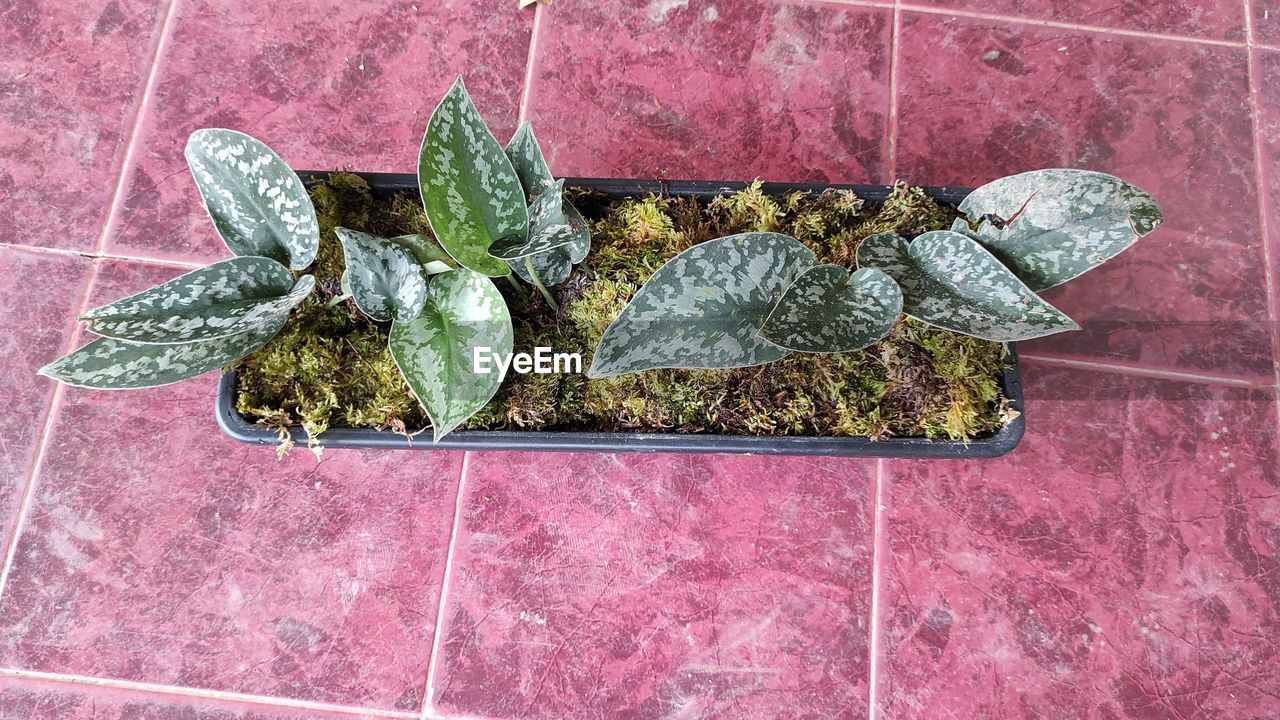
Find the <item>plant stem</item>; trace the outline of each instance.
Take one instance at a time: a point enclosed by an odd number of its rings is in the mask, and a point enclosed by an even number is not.
[[[506,279],[516,292],[519,297],[523,299],[525,296],[525,292],[521,285],[514,279],[513,275],[508,274]]]
[[[525,266],[531,280],[534,285],[541,293],[549,305],[554,311],[559,312],[560,309],[558,304],[548,290],[543,284],[533,267],[531,259],[532,256],[525,256]]]
[[[349,294],[342,294],[331,299],[325,306],[326,309],[332,309],[344,301],[353,297]]]

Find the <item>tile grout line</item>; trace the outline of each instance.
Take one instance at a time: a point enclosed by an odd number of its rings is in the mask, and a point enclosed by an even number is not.
[[[1276,416],[1280,418],[1280,332],[1280,288],[1278,288],[1270,235],[1270,218],[1272,207],[1270,192],[1270,181],[1265,162],[1267,155],[1263,142],[1261,97],[1258,69],[1258,51],[1255,44],[1252,0],[1242,0],[1245,17],[1245,37],[1247,45],[1247,67],[1254,150],[1254,159],[1257,189],[1259,193],[1259,219],[1262,243],[1263,265],[1272,340],[1272,358],[1275,377]]]
[[[883,498],[884,478],[884,459],[877,459],[874,477],[874,511],[873,518],[871,602],[869,622],[868,709],[868,720],[875,720],[879,717],[878,708],[878,689],[880,670],[880,658],[882,653],[881,622],[881,588],[885,553],[884,524],[885,523]]]
[[[34,498],[36,482],[47,452],[48,442],[54,420],[59,413],[66,388],[64,384],[55,382],[55,386],[46,406],[44,415],[41,421],[35,451],[31,459],[31,464],[26,473],[26,481],[21,489],[21,497],[0,565],[0,600],[4,596],[21,535]],[[60,347],[59,356],[64,355],[72,350],[78,337],[78,317],[85,311],[99,272],[100,260],[92,260],[79,297],[78,307],[66,337]]]
[[[148,108],[160,62],[168,37],[171,33],[177,0],[170,0],[165,12],[153,53],[151,63],[135,113],[124,155],[121,160],[117,181],[100,234],[95,244],[94,255],[102,255],[107,239],[118,217],[127,175],[135,154],[139,130]],[[19,506],[0,567],[0,597],[2,597],[12,568],[20,538],[34,497],[39,470],[44,460],[53,423],[60,409],[66,386],[60,383],[55,388],[42,424],[31,466],[28,471]],[[92,262],[77,311],[71,321],[67,339],[63,345],[63,355],[72,348],[77,337],[78,318],[86,310],[92,290],[98,276],[101,260],[94,258]]]
[[[904,11],[1022,25],[1027,25],[1100,34],[1224,47],[1245,48],[1247,43],[1234,41],[1195,37],[1175,34],[1113,28],[1084,24],[1033,18],[928,6],[905,2],[900,2],[895,5]],[[883,3],[878,3],[865,0],[828,0],[839,4],[863,7],[883,8],[888,7]]]
[[[213,699],[250,704],[295,709],[389,718],[418,719],[418,714],[402,711],[394,711],[262,695],[216,690],[192,688],[126,680],[10,668],[0,668],[0,677],[56,682],[68,684],[126,690],[170,696],[206,699]]]
[[[108,238],[117,225],[124,201],[125,188],[130,170],[133,164],[141,129],[150,108],[162,58],[172,35],[177,6],[180,0],[169,0],[152,60],[137,108],[120,168],[120,172],[110,203],[108,213],[95,247],[95,252],[100,253],[104,250]]]
[[[12,243],[0,243],[0,248],[10,249],[15,251],[65,257],[74,257],[91,260],[111,260],[163,266],[179,269],[198,269],[206,266],[206,264],[174,260],[151,258],[114,253],[77,251],[59,248],[50,248]]]
[[[888,172],[886,180],[887,184],[893,184],[897,179],[897,145],[898,123],[898,78],[900,63],[901,14],[897,0],[894,0],[892,12],[892,18],[889,78],[888,117],[888,135],[886,164]]]
[[[536,54],[540,28],[542,20],[543,6],[541,2],[534,2],[534,16],[531,31],[522,91],[518,108],[517,127],[528,120],[528,107],[536,59]]]
[[[1117,364],[1038,355],[1019,351],[1018,356],[1019,360],[1027,360],[1036,362],[1124,375],[1156,379],[1175,380],[1264,389],[1274,387],[1273,383],[1247,379],[1169,370],[1146,368]]]
[[[455,556],[456,544],[462,520],[462,512],[467,472],[472,452],[464,452],[455,500],[455,510],[446,557],[438,606],[431,653],[423,698],[420,720],[428,720],[437,717],[434,706],[434,696],[436,676],[442,645],[446,605]]]

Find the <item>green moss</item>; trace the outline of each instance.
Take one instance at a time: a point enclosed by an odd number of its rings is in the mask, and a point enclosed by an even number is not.
[[[895,436],[968,439],[1000,426],[1006,408],[997,383],[1004,347],[902,320],[885,340],[863,351],[830,355],[796,354],[768,365],[725,371],[659,370],[588,381],[584,375],[509,374],[497,396],[466,424],[465,428],[639,430],[739,434]],[[585,367],[600,336],[643,282],[675,253],[712,237],[753,230],[782,232],[800,239],[824,261],[853,267],[857,243],[872,233],[893,230],[912,238],[923,231],[949,227],[956,211],[931,201],[921,190],[899,183],[882,207],[870,207],[848,190],[772,197],[757,184],[703,206],[691,199],[651,196],[611,204],[586,192],[576,199],[592,220],[593,252],[567,281],[551,289],[561,308],[554,313],[537,294],[499,282],[516,322],[516,351],[545,345],[561,352],[582,352]],[[329,301],[341,293],[342,251],[332,232],[339,224],[385,236],[431,232],[417,197],[408,194],[377,199],[355,175],[338,173],[326,184],[311,188],[322,230],[321,249],[313,269],[320,286],[278,337],[241,363],[240,412],[274,428],[300,423],[314,436],[331,427],[370,427],[410,433],[429,422],[402,380],[386,347],[387,327],[369,322],[348,300],[328,308]]]

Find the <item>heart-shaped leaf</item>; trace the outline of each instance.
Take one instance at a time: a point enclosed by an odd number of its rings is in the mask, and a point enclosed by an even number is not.
[[[568,278],[572,271],[573,266],[585,259],[590,249],[590,236],[587,223],[574,206],[566,201],[564,207],[570,225],[575,228],[576,238],[568,244],[524,258],[531,263],[541,282],[546,286],[556,285]],[[512,264],[513,271],[528,284],[534,283],[523,260]]]
[[[835,265],[820,265],[802,272],[786,290],[766,321],[759,335],[767,340],[790,350],[815,353],[847,352],[864,348],[885,337],[894,325],[902,309],[902,294],[896,282],[884,272],[875,268],[862,268],[850,274],[846,268]]]
[[[1024,340],[1078,328],[1072,320],[1037,296],[1007,268],[972,238],[947,230],[924,233],[910,243],[893,233],[883,233],[867,237],[858,248],[857,259],[860,266],[879,268],[895,280],[902,289],[904,312],[909,316],[938,327],[983,339],[1005,342]]]
[[[348,281],[351,295],[358,308],[372,319],[379,322],[395,320],[407,321],[417,317],[426,302],[427,290],[427,274],[413,252],[401,244],[365,233],[340,227],[334,229],[343,246]]]
[[[1042,290],[1070,280],[1117,255],[1163,223],[1162,213],[1152,197],[1132,184],[1102,173],[1070,169],[1047,169],[1018,174],[991,182],[972,192],[958,207],[979,227],[970,234],[1034,290]]]
[[[477,348],[488,348],[488,352],[510,355],[513,345],[513,327],[505,301],[491,280],[479,273],[462,268],[434,276],[429,287],[427,303],[420,315],[409,322],[393,322],[389,342],[392,355],[403,376],[431,419],[436,442],[483,407],[495,394],[500,384],[499,372],[480,373],[474,372],[474,354]]]
[[[489,248],[492,255],[508,260],[513,260],[549,251],[578,241],[580,229],[572,225],[566,212],[563,197],[563,180],[560,180],[536,198],[529,208],[530,226],[528,237],[522,241],[515,238],[509,238],[497,241]]]
[[[517,174],[527,196],[534,197],[541,195],[556,183],[529,122],[523,122],[509,142],[505,150]]]
[[[431,115],[420,151],[418,179],[426,213],[434,234],[444,248],[462,266],[492,277],[510,275],[508,263],[489,254],[489,249],[497,240],[514,237],[522,242],[528,236],[528,217],[524,192],[511,162],[480,116],[459,78]]]
[[[314,208],[301,180],[269,147],[244,133],[223,129],[201,129],[190,135],[184,154],[207,211],[224,242],[235,255],[269,257],[297,270],[305,269],[315,258],[319,245],[319,228]]]
[[[282,319],[311,292],[315,280],[308,274],[295,284],[289,271],[275,260],[262,257],[239,257],[218,262],[183,275],[161,285],[89,311],[81,319],[87,322],[89,330],[101,336],[138,343],[171,344],[210,340],[240,334]]]
[[[656,368],[733,368],[760,364],[784,358],[790,352],[759,337],[759,332],[784,290],[800,273],[817,264],[816,256],[799,241],[778,233],[754,232],[714,239],[685,250],[658,269],[605,332],[596,349],[589,377],[603,377]]]
[[[97,389],[134,389],[172,384],[229,364],[258,350],[277,334],[287,321],[285,317],[240,334],[210,340],[169,345],[131,343],[110,338],[99,338],[44,367],[39,373],[73,386]]]

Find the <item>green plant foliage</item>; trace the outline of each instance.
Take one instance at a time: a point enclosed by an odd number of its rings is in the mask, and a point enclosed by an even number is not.
[[[529,122],[523,122],[504,149],[512,164],[526,195],[530,197],[536,197],[541,195],[556,183]]]
[[[281,317],[270,323],[239,334],[208,340],[167,345],[132,343],[109,338],[99,338],[42,368],[39,373],[69,385],[98,389],[134,389],[166,385],[188,379],[233,362],[261,348],[282,328],[288,317]]]
[[[564,210],[563,180],[559,180],[550,188],[537,197],[529,208],[530,225],[528,237],[523,240],[512,237],[496,241],[490,249],[491,254],[509,261],[551,251],[575,242],[583,228],[572,225]]]
[[[529,221],[524,192],[511,162],[478,113],[459,77],[431,115],[420,151],[418,177],[425,210],[437,240],[460,265],[488,276],[497,277],[509,275],[510,269],[506,262],[489,254],[490,248],[495,242],[512,238],[521,241],[527,239]]]
[[[313,263],[318,247],[318,228],[315,211],[298,176],[266,145],[243,133],[222,129],[201,129],[191,134],[184,154],[207,211],[224,243],[235,255],[270,257],[298,271]]]
[[[620,431],[889,437],[908,436],[968,439],[990,431],[1003,424],[998,380],[1003,346],[901,319],[887,338],[864,350],[834,354],[794,353],[774,363],[730,370],[653,370],[598,379],[579,374],[546,375],[509,373],[496,396],[461,427],[468,429]],[[240,362],[237,407],[245,416],[277,428],[301,423],[319,444],[327,427],[369,427],[407,433],[427,425],[427,417],[401,376],[387,346],[387,327],[372,323],[349,302],[326,307],[339,290],[343,258],[332,228],[344,225],[385,237],[429,231],[417,193],[375,198],[360,177],[340,172],[311,189],[323,231],[320,254],[313,269],[321,287],[267,346]],[[500,282],[513,316],[516,349],[546,346],[566,351],[593,348],[636,290],[661,266],[681,251],[710,238],[747,231],[762,220],[746,212],[731,220],[687,198],[643,196],[604,205],[590,195],[573,196],[590,218],[594,250],[583,266],[553,291],[562,311],[553,313],[536,293],[519,294]],[[780,231],[807,243],[823,263],[853,264],[852,248],[865,235],[888,230],[911,234],[948,227],[956,213],[914,189],[900,184],[883,206],[866,204],[847,191],[768,197]]]
[[[432,236],[420,233],[414,233],[391,237],[390,241],[399,244],[410,251],[429,275],[447,271],[454,267],[454,262],[448,254],[435,240]]]
[[[759,337],[759,333],[782,291],[802,272],[818,263],[814,253],[795,239],[775,233],[750,232],[712,240],[683,251],[653,274],[600,339],[588,376],[602,377],[655,368],[732,368],[770,362],[784,357],[789,352]]]
[[[89,311],[81,317],[91,331],[101,336],[138,343],[171,344],[215,339],[244,333],[262,326],[276,324],[310,293],[314,279],[305,275],[296,285],[288,269],[274,260],[261,257],[239,257],[218,262],[183,275],[161,285]]]
[[[540,281],[546,286],[556,285],[568,278],[574,265],[583,261],[590,251],[590,233],[587,223],[578,210],[562,193],[561,214],[575,235],[571,242],[529,256],[528,261]],[[530,124],[526,121],[519,128],[505,149],[519,177],[526,194],[535,199],[534,204],[548,191],[557,186]],[[525,282],[533,285],[533,278],[525,262],[511,263],[512,270]],[[535,227],[540,223],[535,219],[530,221]],[[531,218],[536,215],[531,208]]]
[[[1162,224],[1163,216],[1153,197],[1131,184],[1103,173],[1071,169],[1049,169],[1028,172],[996,180],[973,191],[959,206],[976,228],[955,226],[981,243],[1033,290],[1038,291],[1066,282],[1110,259]]]
[[[880,269],[896,280],[902,291],[904,313],[928,324],[979,338],[1001,342],[1025,340],[1079,327],[1069,318],[1038,297],[1006,267],[973,239],[948,229],[923,233],[910,243],[894,233],[882,233],[866,238],[857,251],[859,265]]]
[[[334,230],[343,247],[346,269],[344,277],[353,300],[360,309],[373,320],[383,322],[394,320],[407,321],[417,318],[427,299],[427,273],[413,252],[403,245],[365,233],[339,227]]]
[[[847,352],[862,349],[885,337],[894,326],[902,309],[902,294],[896,282],[882,271],[874,268],[863,268],[850,274],[843,266],[819,265],[803,271],[785,291],[769,315],[760,332],[761,337],[781,347],[797,351],[822,353]]]
[[[408,322],[395,321],[390,332],[391,353],[404,378],[430,417],[436,442],[483,407],[495,394],[500,384],[499,372],[483,374],[474,371],[474,351],[479,348],[504,355],[512,353],[513,332],[511,318],[504,300],[489,278],[464,268],[436,275],[428,288],[427,305],[418,317]]]

